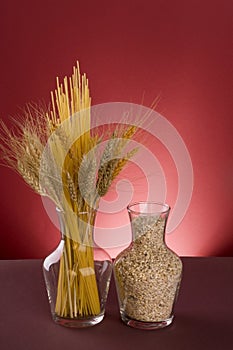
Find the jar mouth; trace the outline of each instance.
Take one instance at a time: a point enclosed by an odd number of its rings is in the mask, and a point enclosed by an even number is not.
[[[133,214],[142,215],[155,215],[168,213],[170,211],[170,207],[168,204],[160,202],[146,201],[139,201],[141,202],[136,202],[130,203],[127,207],[128,212]]]

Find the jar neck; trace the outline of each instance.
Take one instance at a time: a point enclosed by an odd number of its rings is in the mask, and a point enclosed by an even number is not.
[[[161,216],[151,216],[153,215],[145,216],[146,215],[140,216],[140,215],[131,220],[132,234],[132,238],[135,243],[138,243],[155,247],[158,247],[165,244],[165,230],[167,219],[167,217]]]

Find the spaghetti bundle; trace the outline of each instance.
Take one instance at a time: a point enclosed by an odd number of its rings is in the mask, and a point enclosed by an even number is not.
[[[100,142],[102,136],[91,134],[91,101],[88,84],[88,80],[85,74],[81,75],[78,62],[71,77],[65,77],[62,84],[57,77],[57,85],[55,91],[51,93],[51,108],[46,110],[29,106],[25,111],[23,120],[17,123],[17,132],[10,131],[1,121],[2,132],[0,137],[2,141],[1,147],[6,163],[15,169],[33,190],[43,196],[49,197],[58,208],[63,221],[63,233],[64,246],[62,256],[60,261],[55,311],[58,316],[63,317],[75,318],[96,315],[100,313],[100,303],[94,266],[94,257],[92,235],[96,212],[101,197],[107,193],[113,181],[134,154],[136,149],[126,153],[125,148],[128,142],[135,134],[137,130],[136,126],[116,127],[105,147],[99,160],[95,157],[95,150]]]

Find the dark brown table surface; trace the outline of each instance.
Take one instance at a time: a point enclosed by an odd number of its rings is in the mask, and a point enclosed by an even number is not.
[[[184,265],[184,271],[181,289],[175,311],[175,318],[172,325],[164,329],[150,331],[133,329],[123,324],[120,320],[114,283],[112,279],[105,318],[99,325],[84,329],[70,329],[55,324],[51,317],[41,268],[42,260],[0,260],[0,350],[16,350],[20,349],[27,350],[61,349],[65,350],[84,349],[90,350],[95,349],[140,349],[144,350],[151,349],[203,350],[215,349],[224,350],[233,350],[233,257],[216,257],[204,258],[190,257],[182,258]]]

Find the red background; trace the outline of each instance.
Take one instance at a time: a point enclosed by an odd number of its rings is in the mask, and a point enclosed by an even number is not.
[[[188,148],[193,163],[194,175],[194,188],[192,200],[187,213],[181,224],[167,239],[169,245],[181,255],[233,255],[233,159],[232,155],[233,137],[233,125],[232,121],[233,99],[233,4],[232,0],[175,0],[93,1],[34,1],[24,0],[18,1],[2,0],[0,4],[0,43],[1,47],[0,66],[0,116],[6,121],[17,114],[27,102],[49,101],[49,92],[55,88],[55,76],[63,77],[70,74],[77,58],[80,62],[82,71],[86,72],[89,78],[93,104],[116,101],[142,103],[149,107],[156,96],[161,97],[157,110],[173,124],[182,137]],[[0,258],[21,258],[44,257],[54,248],[59,239],[59,234],[46,215],[39,197],[34,194],[12,170],[1,167],[0,191],[1,195],[0,210]],[[168,180],[168,192],[173,190],[172,169]],[[170,164],[169,158],[165,167],[169,168]]]

